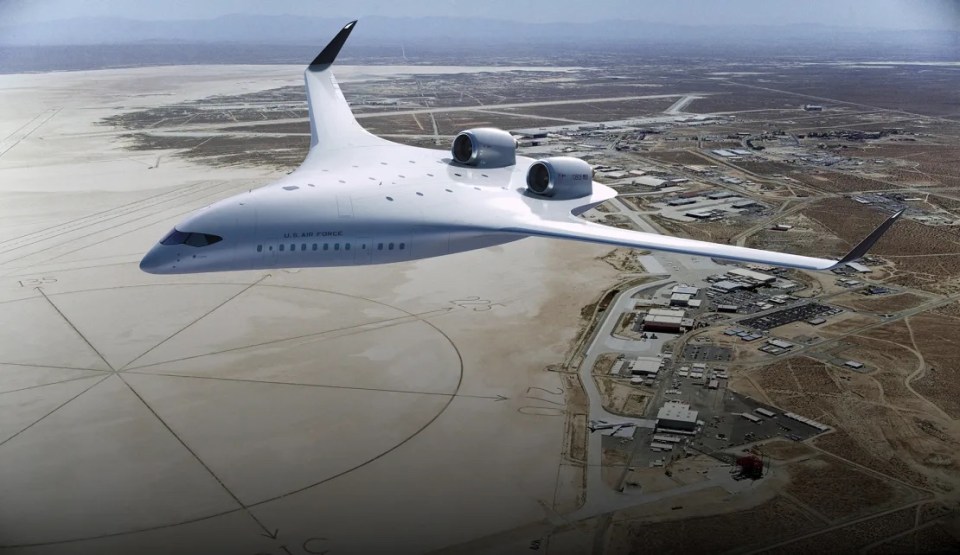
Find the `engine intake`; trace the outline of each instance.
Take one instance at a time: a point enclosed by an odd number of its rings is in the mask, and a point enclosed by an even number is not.
[[[458,134],[454,140],[451,150],[452,155],[455,161],[461,164],[483,168],[498,168],[510,166],[515,164],[517,143],[516,139],[506,131],[495,128],[477,128],[464,131]]]
[[[592,195],[593,169],[587,162],[574,157],[550,157],[536,162],[529,168],[526,181],[528,191],[538,196],[549,197],[556,199],[571,199]]]

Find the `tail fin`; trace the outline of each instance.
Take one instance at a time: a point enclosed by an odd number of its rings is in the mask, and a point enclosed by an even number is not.
[[[343,28],[313,61],[305,71],[305,81],[308,103],[311,137],[311,154],[315,151],[325,151],[343,148],[384,144],[386,141],[369,133],[359,125],[346,101],[330,68],[357,22],[353,20]]]

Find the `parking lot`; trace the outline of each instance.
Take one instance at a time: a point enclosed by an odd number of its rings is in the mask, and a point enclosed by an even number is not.
[[[751,314],[761,310],[758,303],[765,303],[769,298],[769,296],[753,291],[747,290],[735,291],[727,293],[721,293],[708,290],[706,294],[711,301],[718,305],[730,305],[737,306],[737,312],[741,314]]]
[[[631,465],[637,467],[657,466],[668,463],[673,458],[681,456],[685,448],[704,453],[712,453],[733,447],[777,437],[801,441],[821,433],[817,428],[786,417],[783,411],[726,389],[728,379],[716,379],[717,375],[723,376],[727,373],[723,368],[707,364],[702,378],[693,378],[694,369],[677,362],[675,368],[665,369],[658,378],[663,391],[662,400],[651,407],[651,416],[666,401],[680,401],[690,404],[691,408],[699,412],[697,419],[705,423],[696,435],[682,436],[670,451],[651,448],[651,443],[661,443],[653,437],[658,433],[652,429],[638,428],[616,434],[622,437],[604,438],[609,442],[624,442],[630,435],[643,446],[637,451]],[[755,412],[759,407],[775,414],[771,417]],[[708,384],[714,379],[719,383],[717,389],[710,388]]]
[[[694,445],[706,452],[710,452],[779,436],[798,441],[805,440],[822,432],[816,428],[785,417],[781,410],[736,393],[725,391],[722,413],[703,418],[705,425]],[[775,413],[775,417],[767,417],[754,412],[758,408],[765,409]],[[760,420],[755,422],[743,417],[741,413],[746,413]]]
[[[763,331],[768,330],[797,321],[813,319],[819,316],[824,316],[836,314],[843,311],[841,309],[817,303],[809,303],[784,309],[760,316],[739,321],[738,324]]]
[[[687,344],[683,350],[683,360],[697,362],[725,362],[732,360],[732,351],[730,348],[705,344]]]

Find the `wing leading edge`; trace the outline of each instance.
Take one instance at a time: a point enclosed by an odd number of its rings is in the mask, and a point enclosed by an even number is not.
[[[856,260],[863,256],[902,214],[902,210],[889,218],[839,261],[714,243],[703,241],[621,229],[576,219],[562,221],[545,219],[499,229],[501,232],[544,237],[575,240],[626,247],[656,250],[745,262],[757,263],[811,270],[828,270]]]

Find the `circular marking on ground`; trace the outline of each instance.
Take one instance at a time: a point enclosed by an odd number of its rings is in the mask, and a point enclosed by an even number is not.
[[[444,333],[418,315],[379,302],[336,292],[258,283],[254,285],[218,283],[135,285],[57,293],[6,303],[0,315],[0,423],[0,459],[0,522],[5,522],[4,546],[54,543],[136,532],[203,520],[296,493],[342,475],[385,456],[429,426],[447,407],[460,386],[463,366],[455,346]]]

